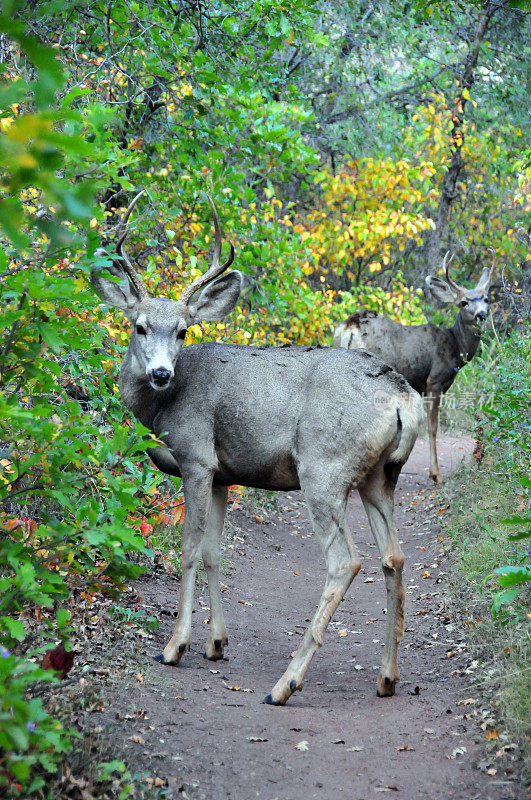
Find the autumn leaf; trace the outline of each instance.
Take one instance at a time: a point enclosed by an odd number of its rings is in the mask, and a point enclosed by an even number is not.
[[[303,740],[294,746],[294,749],[296,749],[300,751],[305,751],[309,750],[308,742],[305,740]]]

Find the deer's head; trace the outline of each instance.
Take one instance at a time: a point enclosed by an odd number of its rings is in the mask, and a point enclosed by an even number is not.
[[[95,254],[109,257],[112,263],[104,269],[119,280],[115,281],[103,276],[102,270],[94,270],[91,276],[91,283],[107,305],[120,308],[131,322],[131,336],[130,349],[132,360],[132,367],[139,378],[145,377],[155,391],[161,391],[168,388],[174,376],[178,357],[188,329],[192,325],[202,321],[220,320],[234,309],[240,293],[242,278],[241,272],[234,271],[224,274],[235,258],[233,245],[227,262],[220,264],[222,239],[217,213],[212,199],[207,197],[213,213],[215,232],[215,245],[212,264],[206,272],[185,288],[178,301],[150,297],[145,284],[127,256],[123,245],[127,234],[127,221],[135,204],[143,192],[139,192],[126,211],[118,227],[117,259],[101,249]]]
[[[483,269],[481,276],[475,288],[467,289],[456,284],[449,275],[449,268],[453,258],[448,251],[445,256],[442,265],[446,280],[430,276],[426,277],[426,282],[431,292],[436,299],[444,303],[453,303],[459,307],[463,321],[467,324],[475,324],[483,321],[487,318],[489,307],[488,292],[494,269],[495,263],[494,257],[491,266]]]

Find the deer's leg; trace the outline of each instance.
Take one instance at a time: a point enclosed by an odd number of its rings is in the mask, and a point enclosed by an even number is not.
[[[212,490],[212,501],[202,548],[202,558],[207,575],[210,601],[210,627],[209,634],[206,644],[205,654],[208,659],[217,660],[223,658],[223,648],[228,644],[228,637],[222,608],[219,579],[220,575],[220,542],[226,510],[228,493],[227,487],[213,485]]]
[[[183,488],[185,500],[185,518],[182,547],[182,577],[180,591],[179,608],[173,634],[161,655],[155,658],[165,664],[177,665],[185,652],[190,646],[191,620],[193,597],[197,567],[202,553],[203,541],[210,509],[212,490],[212,474],[208,472],[183,479]]]
[[[436,445],[436,441],[438,425],[438,418],[440,402],[440,391],[428,385],[427,391],[428,411],[428,433],[430,453],[430,464],[429,473],[431,478],[437,483],[441,483],[443,480],[438,463]]]
[[[389,480],[383,470],[383,465],[379,465],[362,487],[358,487],[381,558],[387,593],[387,612],[386,635],[382,664],[377,683],[377,692],[379,696],[392,696],[395,691],[395,686],[400,677],[397,660],[398,645],[403,636],[405,591],[402,576],[404,556],[399,544],[393,518],[393,501],[396,478]]]
[[[314,654],[321,647],[326,629],[334,613],[353,579],[361,567],[361,563],[357,549],[345,522],[346,497],[334,500],[333,494],[334,489],[328,486],[318,493],[307,493],[306,497],[314,529],[326,559],[327,573],[324,590],[321,596],[316,613],[286,671],[263,701],[268,704],[283,705],[296,690],[302,688],[304,678]]]

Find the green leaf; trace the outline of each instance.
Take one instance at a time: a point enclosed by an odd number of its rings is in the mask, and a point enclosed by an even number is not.
[[[64,628],[71,620],[71,613],[67,610],[63,608],[59,608],[57,611],[57,627],[60,629]]]
[[[0,628],[3,628],[8,631],[9,635],[13,638],[19,641],[24,641],[26,634],[26,630],[24,624],[20,621],[6,616],[0,617]]]
[[[520,583],[524,583],[531,580],[531,568],[526,566],[522,567],[518,566],[504,566],[506,567],[501,567],[494,570],[499,577],[499,584],[503,587],[507,587],[516,585]]]

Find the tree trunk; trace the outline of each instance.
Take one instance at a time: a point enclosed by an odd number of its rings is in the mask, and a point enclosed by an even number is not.
[[[463,123],[466,103],[469,98],[469,91],[474,81],[474,72],[477,65],[480,47],[485,37],[490,23],[495,12],[507,5],[507,0],[499,2],[492,2],[488,0],[481,8],[460,81],[457,88],[459,93],[456,99],[452,116],[451,142],[450,147],[451,155],[449,168],[444,176],[437,210],[435,218],[435,228],[430,232],[426,247],[426,274],[436,275],[441,259],[441,243],[447,224],[450,207],[458,192],[458,182],[463,168],[462,149],[464,141]]]

